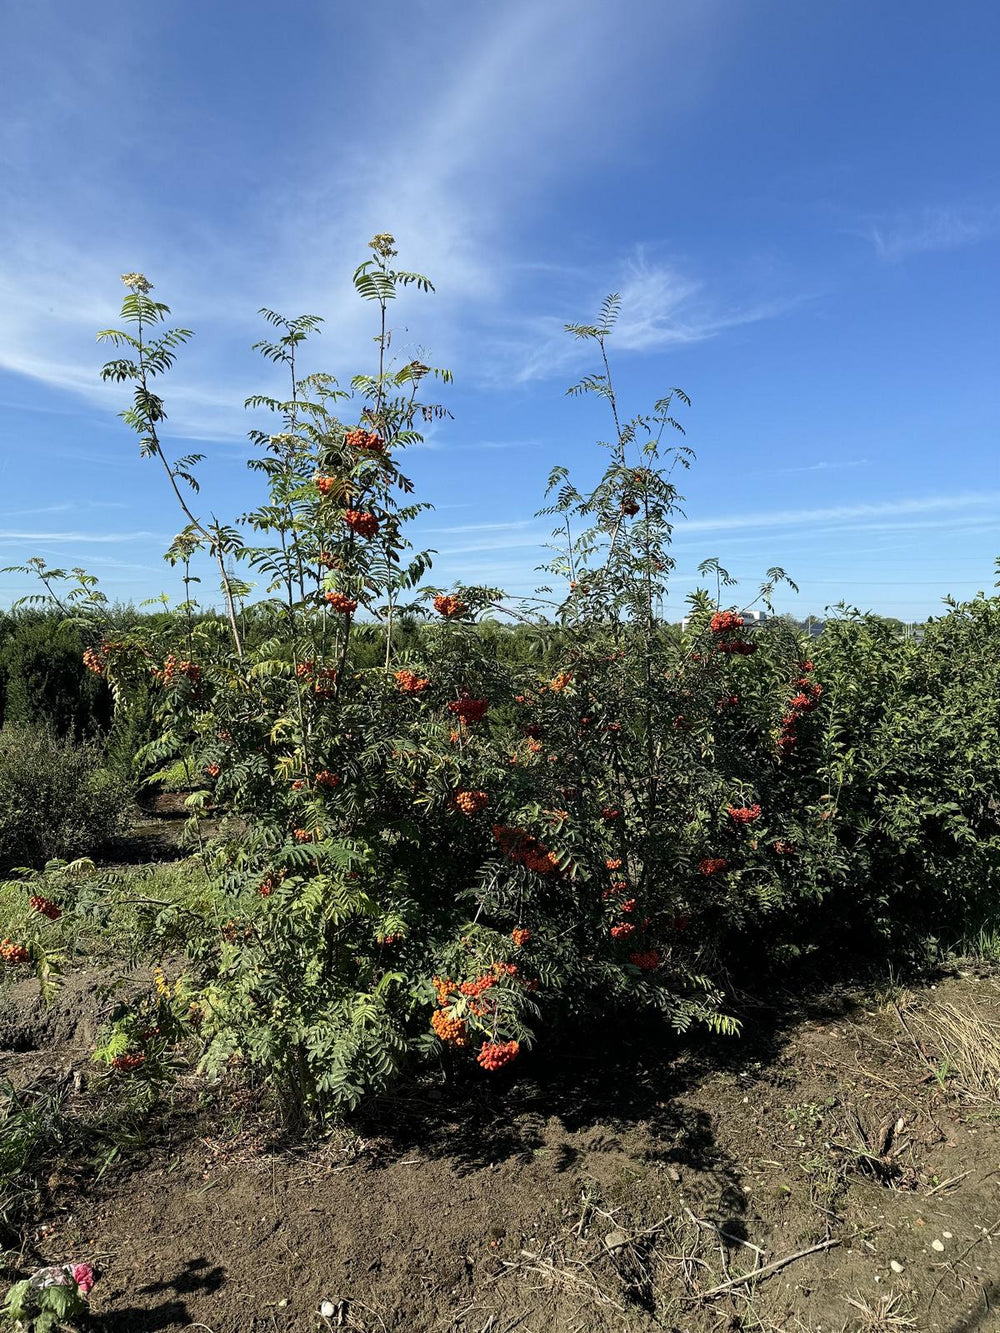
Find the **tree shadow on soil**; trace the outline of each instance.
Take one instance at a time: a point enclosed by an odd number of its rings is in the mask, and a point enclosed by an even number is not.
[[[219,1290],[225,1281],[225,1271],[218,1267],[211,1267],[207,1259],[202,1257],[189,1260],[175,1277],[131,1289],[131,1295],[155,1297],[167,1292],[174,1292],[179,1299],[143,1306],[137,1304],[92,1318],[91,1326],[96,1333],[153,1333],[159,1330],[190,1325],[192,1317],[183,1296],[211,1294]]]
[[[619,1022],[563,1030],[487,1083],[466,1065],[451,1071],[449,1086],[444,1090],[425,1081],[407,1094],[380,1099],[355,1125],[359,1133],[388,1141],[393,1152],[445,1159],[463,1175],[514,1159],[527,1163],[543,1149],[558,1172],[587,1168],[596,1154],[620,1152],[627,1136],[629,1155],[670,1170],[700,1172],[707,1178],[701,1212],[718,1227],[721,1240],[731,1249],[747,1238],[747,1197],[740,1169],[716,1139],[715,1122],[725,1108],[705,1109],[687,1099],[707,1077],[724,1071],[750,1082],[779,1056],[791,1032],[803,1023],[843,1019],[860,1007],[857,995],[826,981],[810,996],[807,989],[769,997],[766,1005],[745,996],[739,1014],[744,1026],[741,1037],[679,1036],[662,1023],[634,1021],[625,1031]],[[556,1120],[568,1140],[552,1146],[552,1119]]]

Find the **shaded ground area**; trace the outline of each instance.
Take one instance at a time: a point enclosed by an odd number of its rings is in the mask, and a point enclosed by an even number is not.
[[[140,865],[181,859],[190,853],[190,846],[184,844],[183,836],[184,826],[191,813],[185,804],[187,793],[175,791],[156,791],[144,797],[134,811],[128,829],[111,844],[103,849],[101,863],[109,865]],[[202,837],[209,838],[218,826],[214,820],[203,820],[202,825]]]
[[[1000,1325],[1000,985],[990,973],[958,972],[921,991],[772,998],[767,1007],[744,1002],[744,1037],[696,1049],[650,1031],[605,1033],[540,1050],[502,1078],[463,1073],[447,1084],[429,1076],[318,1146],[283,1143],[259,1096],[182,1082],[174,1105],[149,1132],[147,1145],[112,1161],[97,1182],[64,1165],[47,1180],[11,1271],[70,1258],[92,1260],[100,1275],[92,1299],[96,1328],[123,1333],[157,1330],[435,1330],[463,1333],[581,1333],[585,1330],[751,1330],[986,1333]],[[30,986],[16,990],[0,1019],[0,1059],[18,1083],[57,1083],[85,1104],[94,1028],[101,1016],[100,973],[73,973],[51,1011],[41,1010]]]

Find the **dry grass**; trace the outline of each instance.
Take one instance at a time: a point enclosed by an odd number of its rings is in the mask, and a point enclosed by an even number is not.
[[[955,1088],[975,1100],[983,1100],[1000,1104],[1000,1023],[996,1009],[988,1010],[971,1002],[961,1008],[951,1003],[941,1003],[928,1011],[923,1025],[927,1035],[939,1051],[944,1072]]]
[[[858,1292],[853,1298],[846,1298],[848,1303],[857,1313],[850,1333],[902,1333],[906,1330],[915,1330],[919,1326],[904,1312],[902,1297],[891,1292],[881,1295],[874,1306]]]

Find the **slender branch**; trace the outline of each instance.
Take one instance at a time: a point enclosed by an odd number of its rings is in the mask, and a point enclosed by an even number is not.
[[[784,1257],[744,1275],[730,1280],[694,1297],[686,1298],[690,1300],[708,1300],[744,1284],[760,1281],[804,1257],[839,1246],[843,1242],[838,1238],[830,1238],[822,1242]]]

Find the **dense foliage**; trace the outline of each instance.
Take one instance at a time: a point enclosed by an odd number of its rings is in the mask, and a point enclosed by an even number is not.
[[[389,359],[388,309],[401,286],[431,287],[424,277],[396,269],[392,237],[377,236],[354,284],[376,313],[377,367],[342,389],[326,374],[300,375],[299,361],[320,320],[263,312],[270,332],[257,348],[287,375],[287,397],[250,400],[275,415],[275,433],[251,433],[267,498],[236,527],[197,517],[192,457],[170,461],[160,435],[166,413],[154,386],[186,340],[140,274],[131,274],[106,377],[133,386],[126,419],[180,501],[185,525],[169,552],[190,593],[192,554],[205,548],[219,567],[224,615],[205,615],[188,599],[173,618],[126,624],[82,575],[64,603],[89,638],[86,665],[109,685],[121,719],[141,714],[155,735],[138,756],[144,770],[187,774],[192,815],[222,818],[221,832],[206,854],[218,884],[211,911],[192,914],[185,974],[157,990],[155,1052],[138,1036],[149,1016],[120,1028],[115,1067],[140,1075],[162,1059],[164,1030],[198,1039],[207,1069],[249,1065],[272,1079],[292,1115],[318,1120],[384,1086],[413,1056],[451,1053],[496,1071],[570,1015],[660,1010],[678,1030],[698,1021],[730,1033],[720,980],[741,957],[780,959],[829,947],[840,936],[925,948],[995,906],[999,836],[997,601],[982,598],[931,624],[920,641],[903,639],[886,623],[844,612],[813,646],[780,617],[758,624],[721,605],[726,572],[707,562],[718,592],[697,594],[685,633],[663,622],[678,469],[689,462],[673,412],[688,400],[674,388],[646,414],[624,415],[606,355],[618,308],[610,298],[596,323],[568,330],[594,349],[597,369],[571,391],[605,401],[612,428],[601,480],[582,491],[563,468],[553,470],[547,499],[558,542],[538,601],[510,606],[495,588],[425,588],[429,554],[411,549],[405,528],[419,510],[401,463],[421,424],[446,414],[423,393],[448,373]],[[267,598],[249,608],[233,560],[266,580]],[[765,608],[784,572],[770,569],[760,591]],[[67,576],[35,565],[50,587]]]
[[[0,872],[16,867],[38,867],[54,857],[70,858],[93,853],[122,829],[126,809],[122,785],[105,769],[100,748],[92,743],[73,744],[42,730],[11,726],[0,729]]]
[[[12,615],[0,614],[0,725],[7,723],[44,728],[61,737],[75,739],[92,738],[108,728],[112,714],[112,697],[104,681],[85,670],[81,657],[87,641],[79,630],[66,624],[60,615],[26,611]]]

